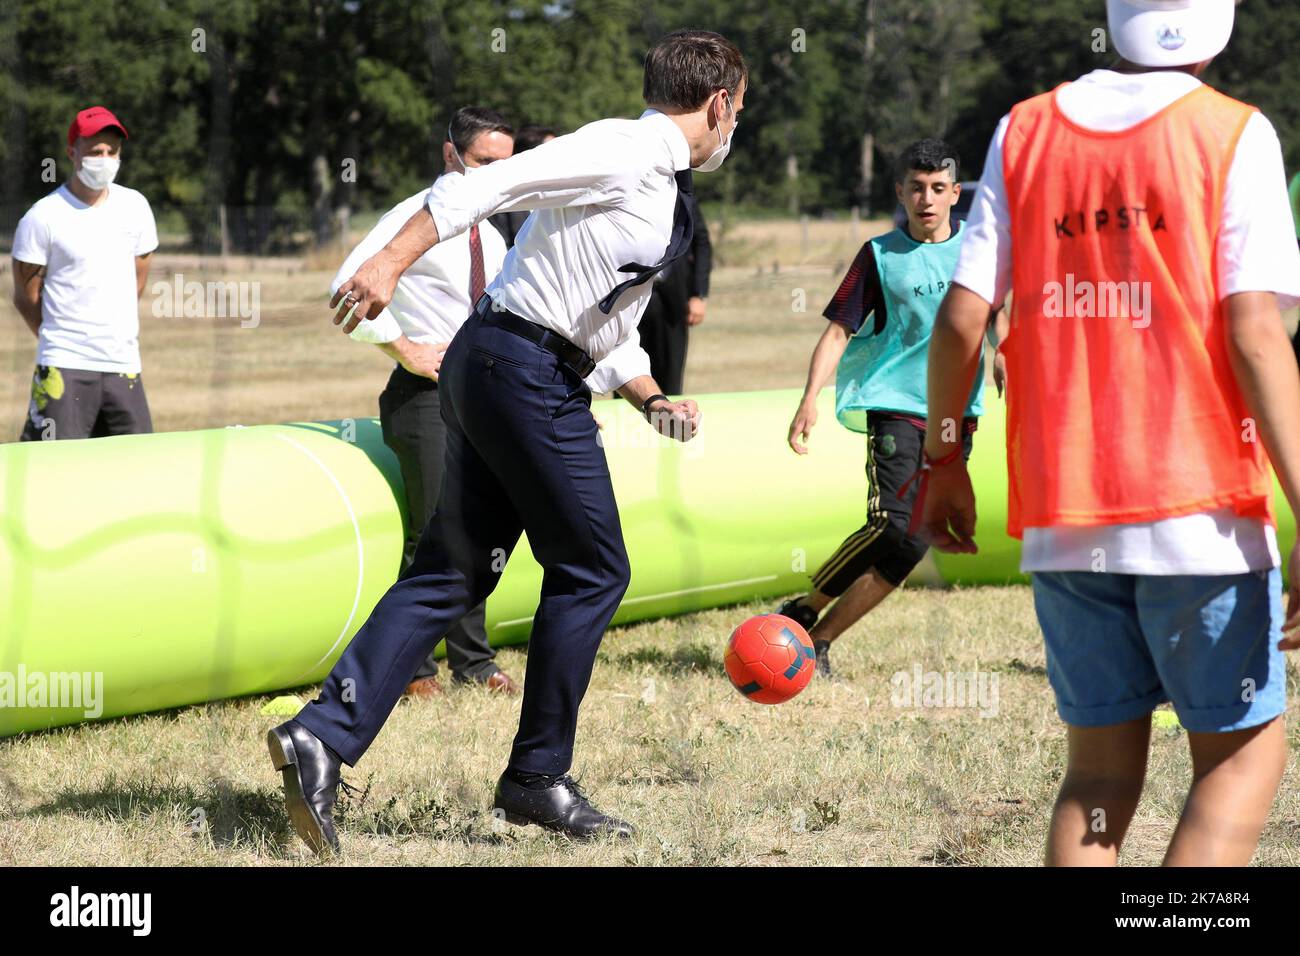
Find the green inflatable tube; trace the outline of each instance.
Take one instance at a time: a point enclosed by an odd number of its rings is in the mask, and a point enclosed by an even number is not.
[[[953,555],[931,550],[915,577],[927,583],[970,584],[1002,584],[1027,582],[1028,577],[1019,572],[1020,542],[1007,535],[1008,483],[1006,460],[1005,405],[993,389],[987,389],[984,402],[985,413],[974,436],[974,449],[968,466],[976,496],[977,524],[975,540],[980,552],[975,555]],[[1274,494],[1279,546],[1284,559],[1296,540],[1295,519],[1275,478]]]
[[[0,446],[0,735],[301,686],[323,678],[398,573],[406,519],[398,469],[373,418]],[[865,518],[865,438],[836,424],[831,390],[823,393],[808,456],[795,456],[784,440],[800,392],[787,390],[701,396],[703,428],[696,440],[683,445],[656,435],[626,402],[596,403],[634,575],[614,622],[660,617],[796,592],[807,587],[808,577]],[[1018,544],[1005,536],[1006,479],[1000,402],[990,395],[970,465],[979,498],[979,556],[931,555],[916,574],[920,581],[995,584],[1018,579]],[[488,604],[488,627],[493,644],[525,641],[540,588],[541,570],[521,542]],[[1294,536],[1294,521],[1283,507],[1285,547]]]

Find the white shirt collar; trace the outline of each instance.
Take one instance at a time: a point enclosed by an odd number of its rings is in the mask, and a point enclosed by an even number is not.
[[[646,109],[638,119],[649,121],[662,128],[665,140],[671,152],[675,170],[680,171],[689,168],[690,162],[690,148],[685,136],[679,127],[665,114],[653,109]]]

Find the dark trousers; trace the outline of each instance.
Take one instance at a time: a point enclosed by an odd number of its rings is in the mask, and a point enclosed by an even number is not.
[[[62,368],[41,365],[36,367],[33,379],[28,415],[19,441],[34,441],[95,438],[129,434],[147,434],[153,431],[151,416],[141,375]]]
[[[520,722],[509,765],[522,772],[560,774],[571,767],[577,717],[603,634],[628,586],[630,572],[608,468],[590,409],[591,393],[581,379],[547,350],[495,324],[491,311],[486,319],[470,318],[456,335],[445,355],[440,375],[441,412],[446,428],[446,460],[440,500],[409,567],[383,597],[324,682],[320,696],[302,710],[297,718],[352,766],[377,735],[418,666],[445,632],[490,594],[523,530],[544,573],[539,605],[533,620]]]
[[[394,370],[378,401],[384,441],[398,459],[402,475],[410,522],[403,558],[403,570],[412,563],[420,536],[433,515],[442,483],[447,430],[441,416],[438,386],[435,381],[413,374],[399,365]],[[485,627],[485,605],[479,604],[445,634],[447,661],[454,676],[464,680],[484,680],[497,670]],[[432,651],[416,672],[416,677],[437,676],[438,665]]]
[[[667,395],[682,395],[684,390],[684,378],[689,328],[686,321],[686,302],[675,295],[662,291],[665,283],[657,283],[638,327],[640,344],[650,358],[651,374]]]
[[[886,413],[871,411],[867,417],[867,453],[866,472],[868,493],[867,520],[862,527],[848,537],[812,577],[813,588],[829,597],[838,598],[861,576],[874,568],[883,580],[896,587],[900,586],[928,551],[928,543],[918,535],[908,533],[914,505],[919,491],[919,480],[910,480],[922,466],[925,431],[905,419]],[[973,448],[972,419],[965,419],[963,429],[963,457],[968,460]]]

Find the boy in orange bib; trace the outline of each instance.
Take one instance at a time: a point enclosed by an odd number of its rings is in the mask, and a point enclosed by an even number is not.
[[[1143,787],[1153,708],[1168,700],[1188,733],[1195,777],[1165,863],[1244,866],[1253,854],[1286,763],[1284,659],[1297,642],[1281,634],[1300,623],[1300,551],[1288,562],[1289,604],[1283,615],[1269,460],[1293,510],[1300,501],[1300,380],[1278,309],[1300,302],[1300,254],[1290,240],[1280,145],[1272,127],[1258,111],[1212,90],[1196,79],[1231,36],[1234,0],[1108,0],[1110,36],[1123,61],[1016,105],[995,132],[953,285],[935,323],[928,370],[931,422],[959,421],[990,305],[1014,293],[1007,342],[1009,533],[1023,540],[1022,570],[1030,573],[1059,715],[1068,725],[1069,761],[1047,839],[1048,864],[1114,864]],[[974,553],[975,497],[949,428],[928,431],[922,532],[941,550]]]

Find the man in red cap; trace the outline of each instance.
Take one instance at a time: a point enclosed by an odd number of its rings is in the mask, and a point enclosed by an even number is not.
[[[14,303],[38,341],[29,413],[20,440],[51,440],[152,432],[152,423],[141,377],[137,302],[145,287],[149,257],[158,244],[154,215],[143,194],[115,183],[126,128],[108,109],[98,106],[78,112],[69,128],[67,152],[75,175],[28,210],[17,227],[13,241]]]

